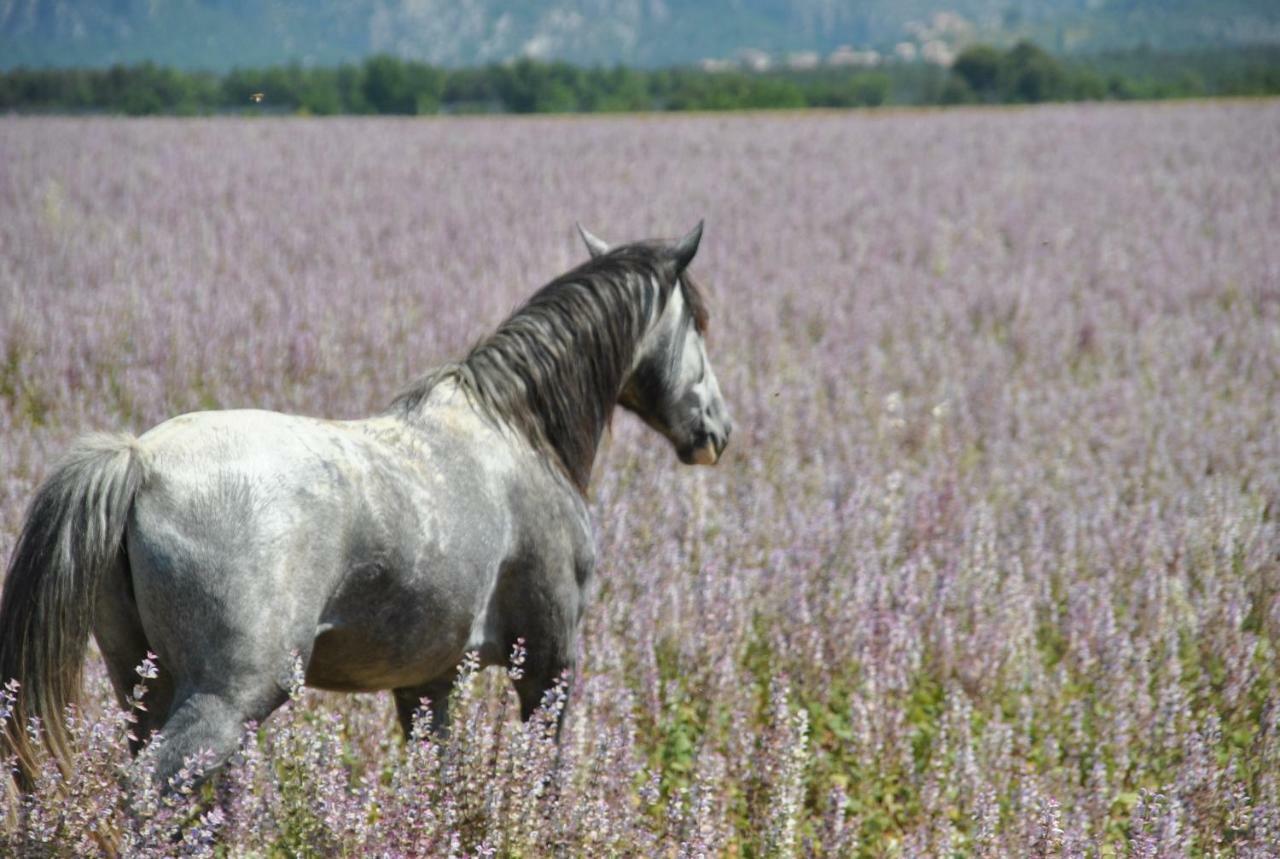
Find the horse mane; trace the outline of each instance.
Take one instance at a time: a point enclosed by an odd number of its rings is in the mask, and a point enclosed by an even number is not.
[[[651,316],[660,315],[675,285],[679,284],[695,327],[704,333],[709,318],[705,301],[699,286],[684,272],[678,276],[664,244],[644,242],[620,246],[573,269],[542,287],[462,360],[433,369],[409,385],[394,400],[391,408],[406,416],[414,414],[441,382],[454,381],[481,415],[497,425],[514,427],[544,456],[559,466],[580,492],[586,492],[600,437],[610,418]]]

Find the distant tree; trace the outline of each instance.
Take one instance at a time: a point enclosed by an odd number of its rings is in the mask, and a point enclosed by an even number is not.
[[[1108,97],[1108,83],[1102,76],[1090,69],[1084,68],[1076,71],[1070,75],[1070,90],[1068,97],[1078,100],[1102,100]]]
[[[1106,83],[1107,97],[1122,100],[1134,98],[1135,94],[1133,85],[1131,81],[1125,77],[1119,74],[1112,74],[1107,77]]]
[[[793,109],[807,106],[805,95],[801,88],[793,81],[785,78],[757,77],[748,79],[748,85],[738,106],[753,109]]]
[[[364,71],[362,67],[349,64],[343,64],[337,69],[336,80],[336,85],[343,108],[343,113],[361,114],[370,112],[371,108],[364,94]]]
[[[806,106],[834,108],[877,106],[887,102],[891,89],[891,78],[882,72],[853,72],[843,71],[833,74],[829,72],[799,80]]]
[[[221,96],[224,107],[238,111],[254,109],[255,94],[261,94],[264,100],[263,107],[272,110],[294,110],[301,106],[306,86],[304,77],[307,73],[297,66],[287,67],[272,67],[264,69],[235,70],[222,79]]]
[[[586,87],[584,73],[578,68],[565,62],[558,62],[547,65],[541,65],[537,79],[534,108],[538,112],[564,113],[582,110],[585,100]]]
[[[1000,63],[1000,89],[1005,101],[1033,103],[1066,98],[1066,76],[1060,62],[1030,41],[1022,41],[1008,51]]]
[[[91,108],[94,104],[92,80],[93,72],[79,69],[71,69],[64,72],[62,85],[58,89],[58,100],[61,105],[69,109],[78,110]]]
[[[1090,99],[1107,97],[1109,87],[1100,76],[1086,68],[1067,69],[1060,61],[1033,43],[1023,40],[1004,53],[990,46],[976,44],[964,50],[957,58],[938,99],[944,103],[963,103],[971,101],[1032,103],[1073,98]]]
[[[606,69],[522,60],[514,64],[447,70],[386,55],[335,68],[306,68],[296,65],[236,70],[221,76],[142,64],[101,69],[13,69],[0,73],[0,111],[103,111],[135,114],[254,110],[255,94],[263,93],[266,111],[295,110],[318,114],[353,113],[513,112],[659,110],[721,110],[802,107],[849,107],[884,104],[959,104],[975,102],[1031,102],[1073,99],[1139,99],[1280,93],[1280,48],[1265,45],[1233,50],[1166,52],[1139,49],[1060,60],[1027,41],[1003,52],[981,44],[964,50],[949,71],[930,64],[896,64],[875,70],[823,67],[814,69],[716,73],[686,67],[652,71],[621,67]]]
[[[952,75],[946,82],[942,90],[940,100],[943,105],[955,105],[971,103],[978,101],[978,96],[963,77]]]
[[[496,93],[507,110],[518,113],[531,113],[536,111],[538,103],[538,90],[543,84],[543,74],[541,65],[528,59],[523,59],[505,68],[493,67]]]
[[[1183,70],[1174,81],[1173,85],[1178,95],[1197,97],[1207,94],[1208,88],[1203,77],[1193,70]]]
[[[1242,70],[1225,76],[1218,90],[1222,93],[1236,95],[1259,95],[1280,93],[1280,63],[1268,65],[1257,61],[1250,63]]]
[[[646,75],[634,69],[619,66],[608,70],[597,70],[591,80],[592,84],[587,109],[606,112],[621,111],[640,111],[653,109],[653,98]]]
[[[564,62],[544,63],[525,58],[507,67],[491,67],[496,94],[501,103],[510,111],[518,113],[551,112],[573,112],[583,109],[587,90],[586,77],[580,69]]]
[[[960,83],[950,89],[954,93],[968,93],[971,97],[960,100],[971,100],[975,98],[987,101],[994,101],[1000,96],[999,87],[1001,72],[1005,59],[997,49],[986,45],[974,45],[962,51],[957,57],[951,68],[952,80]]]
[[[344,108],[342,96],[338,83],[338,75],[334,69],[310,69],[302,80],[299,95],[299,109],[308,113],[319,115],[328,115],[341,113]]]
[[[441,98],[444,109],[451,112],[490,112],[501,108],[501,101],[497,90],[494,67],[490,66],[479,68],[469,68],[450,70],[444,74]]]
[[[407,84],[414,99],[414,112],[418,114],[433,114],[439,112],[444,84],[444,75],[439,69],[420,62],[411,62],[406,65]]]
[[[177,112],[184,104],[183,82],[180,76],[172,70],[160,68],[148,62],[123,71],[122,78],[124,85],[117,108],[130,115],[142,115],[166,112]]]
[[[363,66],[359,87],[363,103],[372,111],[385,114],[409,114],[434,113],[438,111],[444,84],[444,75],[437,69],[424,63],[408,61],[384,54],[368,58]]]
[[[881,73],[868,73],[856,77],[853,88],[860,105],[872,107],[880,106],[888,102],[891,90],[891,80],[888,75]]]
[[[393,56],[382,54],[368,58],[363,65],[362,93],[366,102],[374,112],[386,114],[413,114],[417,112],[417,103],[404,62]]]

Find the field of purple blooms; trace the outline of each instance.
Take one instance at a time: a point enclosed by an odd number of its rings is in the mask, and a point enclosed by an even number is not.
[[[51,770],[4,824],[0,853],[261,856],[1090,856],[1277,856],[1280,810],[1280,101],[1023,109],[631,118],[236,120],[0,119],[0,555],[7,559],[34,487],[77,433],[100,428],[139,431],[184,410],[252,406],[344,418],[373,413],[424,368],[458,355],[536,287],[585,258],[573,221],[614,242],[708,226],[694,270],[713,301],[709,350],[736,423],[733,442],[718,469],[685,469],[662,440],[620,412],[592,489],[600,565],[560,751],[544,714],[525,726],[501,670],[467,674],[448,741],[400,742],[389,697],[300,693],[246,741],[224,778],[166,802],[128,760],[121,719],[95,653],[89,658],[87,707],[70,715],[81,749],[73,779],[62,785]]]

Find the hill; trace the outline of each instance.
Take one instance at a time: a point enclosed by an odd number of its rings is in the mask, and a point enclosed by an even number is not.
[[[13,0],[0,4],[0,66],[100,66],[147,61],[180,68],[215,70],[296,62],[306,65],[330,65],[385,53],[447,66],[467,66],[524,57],[567,60],[579,64],[662,66],[745,59],[749,64],[865,61],[872,49],[880,56],[925,56],[944,63],[969,40],[1005,43],[1028,37],[1056,52],[1083,52],[1145,46],[1167,50],[1249,43],[1280,43],[1280,4],[1263,0],[957,0],[944,4],[919,0],[711,0],[695,4],[661,0],[337,0],[265,0]]]

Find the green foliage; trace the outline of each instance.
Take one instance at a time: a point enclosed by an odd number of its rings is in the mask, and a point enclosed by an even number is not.
[[[805,71],[715,72],[692,69],[585,68],[562,62],[521,61],[478,68],[445,69],[384,54],[372,56],[360,64],[318,69],[293,65],[233,70],[220,77],[143,64],[102,69],[15,69],[0,75],[0,111],[110,112],[134,115],[234,112],[331,114],[552,113],[669,110],[673,111],[866,107],[893,104],[1029,103],[1049,101],[1280,94],[1280,49],[1260,48],[1240,51],[1175,55],[1133,51],[1071,62],[1059,59],[1027,40],[1005,50],[979,44],[962,51],[950,71],[923,63],[892,63],[877,69],[825,68]]]
[[[972,103],[1030,103],[1050,101],[1121,99],[1158,99],[1234,95],[1263,95],[1280,93],[1280,52],[1273,48],[1257,48],[1226,51],[1155,53],[1145,49],[1111,53],[1068,61],[1054,57],[1031,42],[1024,41],[1003,52],[988,45],[973,45],[958,55],[939,99],[944,104]]]
[[[383,54],[372,57],[365,62],[361,79],[361,90],[365,102],[372,112],[387,114],[413,114],[438,112],[444,77],[440,70],[422,63],[402,61],[392,56]]]
[[[1032,103],[1065,99],[1067,91],[1067,77],[1060,63],[1047,53],[1032,43],[1023,41],[1018,44],[1005,54],[999,68],[999,90],[1005,96],[1004,100],[1016,103]]]
[[[952,67],[952,79],[949,83],[953,84],[978,98],[991,101],[996,99],[1004,57],[994,48],[984,45],[976,45],[962,52],[956,59]]]
[[[1066,67],[1058,60],[1031,42],[1023,41],[1004,52],[985,45],[975,45],[965,50],[957,57],[943,92],[943,103],[983,102],[988,103],[1029,103],[1105,97],[1106,91],[1097,75],[1087,70],[1076,71]]]

